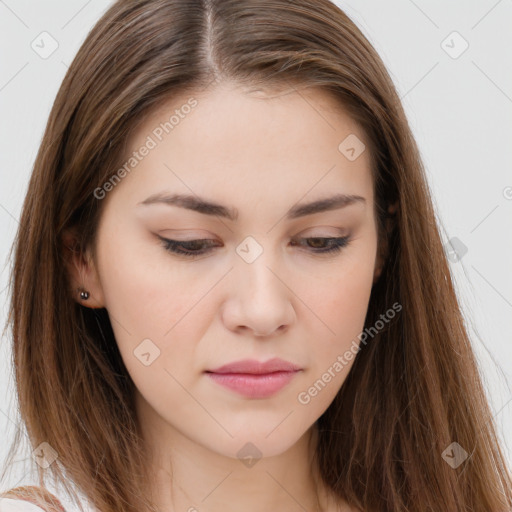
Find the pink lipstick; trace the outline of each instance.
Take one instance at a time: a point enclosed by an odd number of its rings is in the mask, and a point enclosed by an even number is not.
[[[275,358],[263,363],[253,360],[242,360],[227,364],[215,369],[206,371],[207,375],[213,380],[219,384],[249,398],[266,398],[271,396],[283,388],[287,383],[291,381],[296,374],[302,370],[299,366],[278,358]]]

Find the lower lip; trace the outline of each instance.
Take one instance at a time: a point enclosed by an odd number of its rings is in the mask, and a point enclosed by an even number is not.
[[[283,371],[264,374],[258,374],[224,373],[206,373],[209,377],[219,384],[247,397],[252,398],[266,398],[276,393],[280,390],[289,382],[290,382],[298,371]]]

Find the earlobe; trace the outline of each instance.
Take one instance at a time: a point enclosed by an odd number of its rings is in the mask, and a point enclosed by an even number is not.
[[[382,258],[380,256],[377,260],[375,267],[373,280],[373,284],[375,284],[378,280],[381,274],[383,266]]]
[[[84,251],[80,249],[75,233],[69,229],[62,235],[62,247],[64,260],[70,285],[70,292],[72,299],[80,304],[93,309],[105,307],[103,293],[98,273],[92,257],[88,249]]]

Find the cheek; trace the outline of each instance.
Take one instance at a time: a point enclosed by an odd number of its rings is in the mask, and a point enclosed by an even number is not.
[[[304,280],[295,291],[309,309],[309,313],[306,317],[311,319],[308,323],[315,326],[315,330],[322,335],[320,339],[325,340],[327,346],[343,344],[347,339],[357,335],[363,328],[372,289],[375,259],[372,247],[361,248],[361,250],[348,253],[346,257],[342,256],[337,262],[319,276]]]
[[[336,280],[318,291],[312,303],[316,317],[311,319],[310,325],[315,325],[313,334],[311,338],[314,345],[311,349],[313,354],[314,370],[318,377],[335,362],[338,356],[346,352],[350,347],[359,345],[359,336],[364,327],[371,290],[371,282],[359,279],[353,274],[350,279]],[[341,373],[345,376],[349,368]]]
[[[333,280],[329,288],[325,293],[325,302],[319,306],[323,307],[326,320],[331,329],[331,335],[339,342],[346,340],[347,336],[352,337],[358,334],[363,328],[371,292],[372,280],[373,275],[366,272],[358,272],[347,275],[340,279]]]
[[[182,271],[184,264],[176,264],[165,250],[154,237],[145,239],[136,231],[132,233],[128,227],[119,226],[119,233],[113,232],[112,236],[104,235],[100,259],[101,283],[108,311],[119,328],[125,332],[122,338],[126,337],[126,332],[135,333],[139,336],[161,338],[199,301],[205,289],[205,279],[200,279],[194,273]],[[115,251],[115,247],[122,247],[123,251]]]
[[[304,303],[310,306],[311,311],[304,310],[304,315],[308,314],[311,344],[309,348],[310,360],[309,368],[296,402],[305,406],[316,415],[323,414],[338,392],[355,360],[360,344],[359,336],[363,330],[372,288],[374,261],[372,249],[370,246],[359,254],[353,253],[350,258],[340,259],[340,265],[336,272],[331,272],[320,280],[315,280],[315,286],[304,286],[301,291]]]
[[[137,243],[114,233],[111,237],[105,235],[99,257],[101,279],[106,305],[116,340],[124,363],[133,380],[142,393],[157,397],[161,396],[161,389],[168,391],[166,401],[180,395],[180,387],[165,370],[171,371],[181,382],[182,376],[178,373],[187,368],[191,371],[196,363],[194,353],[195,340],[200,339],[208,321],[206,307],[210,302],[201,299],[218,278],[214,276],[198,278],[190,273],[180,272],[180,265],[174,264],[163,249],[151,243]],[[114,254],[113,248],[123,246],[123,251]]]
[[[193,280],[182,275],[168,261],[166,268],[155,264],[145,257],[144,251],[134,247],[132,251],[127,251],[105,268],[104,289],[105,299],[115,337],[123,362],[139,393],[144,396],[155,410],[164,411],[172,410],[177,416],[186,415],[191,399],[179,383],[185,383],[194,372],[197,364],[195,353],[197,340],[201,338],[208,320],[201,299],[208,287]]]

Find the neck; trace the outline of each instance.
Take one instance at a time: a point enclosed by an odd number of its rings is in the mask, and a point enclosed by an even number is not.
[[[245,464],[239,459],[222,455],[194,442],[166,424],[165,435],[159,435],[153,430],[151,434],[144,436],[146,441],[155,440],[148,450],[152,455],[151,469],[153,476],[153,499],[159,511],[166,512],[189,511],[225,512],[229,510],[243,510],[247,512],[260,512],[264,510],[305,510],[319,512],[327,510],[327,496],[314,463],[314,452],[316,448],[318,433],[314,424],[296,443],[279,455],[261,458],[250,464]]]

